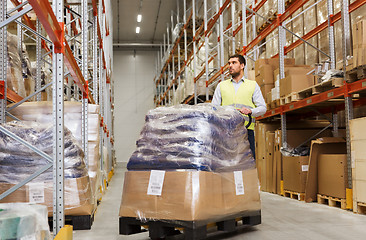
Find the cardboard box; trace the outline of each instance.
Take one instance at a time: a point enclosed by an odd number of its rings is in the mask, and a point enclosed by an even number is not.
[[[65,215],[70,215],[74,216],[83,215],[91,215],[94,208],[92,195],[90,185],[89,176],[77,178],[68,178],[64,180],[64,187]],[[11,194],[0,201],[0,203],[25,202],[32,202],[33,191],[29,184],[26,184]],[[52,217],[53,211],[53,181],[41,182],[45,185],[43,189],[38,189],[34,190],[37,196],[43,197],[44,201],[40,200],[39,204],[47,206],[48,210],[48,215]],[[16,184],[0,183],[0,194],[4,192],[14,186]],[[42,183],[33,181],[29,183],[33,184],[33,182],[39,186]]]
[[[274,166],[273,162],[274,156],[274,141],[275,133],[273,132],[267,131],[266,134],[266,157],[265,161],[266,169],[265,179],[263,179],[262,178],[262,182],[265,180],[266,182],[266,189],[263,190],[269,192],[274,192],[273,189],[273,185],[275,185],[275,183],[273,181],[273,172]]]
[[[266,64],[274,66],[273,67],[273,69],[275,69],[279,67],[279,58],[272,58],[268,59],[258,59],[255,63],[255,76],[259,75],[259,69],[261,66]],[[288,66],[295,65],[295,59],[293,58],[285,58],[284,61],[285,66]]]
[[[309,167],[308,178],[305,191],[305,202],[312,202],[317,200],[318,186],[318,159],[321,154],[346,154],[346,143],[343,138],[323,137],[312,141],[311,144],[309,163]]]
[[[282,171],[282,154],[280,150],[282,146],[282,141],[281,130],[276,130],[275,133],[274,152],[274,160],[276,167],[275,176],[274,176],[276,184],[275,187],[276,185],[275,193],[280,194],[281,194],[281,189]]]
[[[293,66],[287,66],[284,68],[285,72],[285,77],[288,75],[297,74],[301,74],[305,75],[314,68],[310,67],[312,66],[306,65],[295,65]],[[279,68],[276,68],[274,71],[274,81],[279,80],[280,80],[279,73]]]
[[[296,157],[284,156],[282,157],[283,161],[283,172],[284,190],[287,190],[299,193],[304,193],[306,185],[309,160],[309,156],[298,156]]]
[[[200,171],[166,171],[165,175],[162,192],[161,196],[147,195],[147,191],[150,175],[150,171],[130,171],[125,173],[122,201],[120,209],[119,216],[140,218],[145,219],[158,219],[181,220],[185,221],[202,220],[210,221],[223,218],[234,213],[256,211],[260,210],[260,201],[258,187],[257,169],[251,169],[242,171],[243,182],[244,186],[244,195],[236,195],[234,176],[234,172],[219,173]]]
[[[353,207],[354,211],[357,211],[357,203],[359,202],[366,203],[366,147],[365,149],[366,143],[366,134],[365,136],[366,128],[366,117],[361,118],[350,120],[350,132],[351,144],[352,166],[352,177],[353,199]]]
[[[312,86],[314,85],[314,77],[311,75],[303,75],[300,74],[296,75],[289,75],[283,79],[280,80],[280,96],[284,96],[288,95],[293,92],[297,92]]]
[[[346,198],[347,178],[347,154],[320,154],[318,160],[318,193],[327,196],[345,199]]]
[[[275,86],[272,84],[268,84],[260,86],[261,91],[263,96],[266,96],[267,93],[272,91],[270,90]]]
[[[357,48],[361,48],[362,45],[366,45],[366,20],[361,20],[356,23],[356,46]],[[355,45],[354,46],[355,48]]]
[[[265,100],[267,104],[270,104],[272,100],[272,91],[274,89],[271,89],[271,91],[266,94],[266,99]]]
[[[274,84],[273,66],[271,65],[266,65],[268,64],[260,66],[259,71],[259,76],[261,76],[257,79],[260,79],[260,83],[258,83],[261,87],[261,85],[265,85]]]

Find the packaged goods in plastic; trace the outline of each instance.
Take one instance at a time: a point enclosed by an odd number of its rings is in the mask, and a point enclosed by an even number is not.
[[[244,171],[220,173],[192,170],[166,171],[160,196],[147,194],[147,190],[149,185],[151,171],[129,171],[125,173],[125,178],[122,198],[122,202],[119,215],[125,217],[135,217],[141,220],[154,220],[154,219],[174,221],[196,221],[196,225],[204,225],[219,219],[231,216],[240,215],[244,216],[256,213],[260,215],[260,201],[258,180],[256,169],[249,169]]]
[[[81,214],[79,213],[90,214],[93,201],[90,189],[88,173],[83,159],[85,155],[78,143],[69,130],[65,128],[64,143],[65,141],[64,158],[65,196],[65,209],[66,213]],[[32,150],[8,136],[4,133],[0,131],[0,193],[4,192],[49,163],[47,160],[36,153]],[[0,202],[26,202],[44,204],[49,208],[49,212],[52,213],[53,200],[53,177],[52,168],[50,168],[27,184],[1,200]],[[45,153],[51,156],[53,151],[53,129],[52,125],[26,122],[12,122],[1,125],[6,129]]]
[[[181,105],[170,107],[162,107],[151,110],[147,113],[144,126],[136,143],[137,149],[132,155],[127,166],[129,170],[172,169],[194,169],[219,172],[236,170],[251,169],[255,167],[255,163],[250,150],[247,138],[247,131],[244,125],[244,117],[233,106],[216,106],[209,104],[200,104],[195,106],[185,105]]]
[[[18,45],[18,37],[8,32],[7,35],[7,51],[8,55],[7,76],[7,88],[14,91],[16,93],[20,96],[22,97],[26,97],[26,93],[25,89],[24,80],[22,74],[22,61],[19,53],[17,43]]]
[[[92,183],[91,187],[93,195],[97,192],[100,184],[99,178],[100,174],[100,152],[99,129],[100,124],[99,113],[99,105],[88,104],[88,172]],[[36,122],[42,124],[47,124],[53,121],[53,111],[52,102],[44,101],[40,102],[27,102],[10,111],[10,113],[25,122]],[[81,113],[82,107],[80,102],[68,102],[70,101],[64,103],[64,123],[66,128],[68,128],[76,139],[79,145],[81,145],[82,116]]]
[[[52,240],[49,230],[47,211],[46,207],[41,205],[18,203],[8,203],[6,204],[0,204],[0,239],[3,240],[25,239],[40,240]]]

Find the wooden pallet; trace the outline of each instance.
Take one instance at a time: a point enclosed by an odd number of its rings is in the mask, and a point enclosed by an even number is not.
[[[353,82],[362,79],[366,78],[366,65],[361,65],[354,68],[351,70],[346,72],[347,80],[351,82]]]
[[[280,106],[280,99],[279,99],[272,101],[270,104],[270,109],[272,109],[276,108]]]
[[[257,225],[261,223],[261,211],[256,211],[249,213],[234,215],[228,218],[220,219],[216,222],[198,221],[165,220],[152,220],[152,221],[144,219],[144,221],[131,217],[119,217],[119,234],[124,235],[129,235],[147,231],[148,228],[150,239],[156,239],[165,238],[165,237],[179,234],[183,231],[185,240],[195,240],[207,238],[207,229],[213,227],[217,227],[218,232],[219,231],[233,232],[240,228]],[[241,221],[243,225],[237,225]]]
[[[300,100],[299,97],[298,93],[296,92],[294,92],[280,99],[280,104],[283,105]]]
[[[323,204],[328,205],[332,207],[337,207],[342,209],[346,209],[346,199],[337,198],[324,195],[318,194],[317,195],[317,201],[319,204]]]
[[[366,203],[359,202],[355,203],[357,204],[357,208],[353,210],[355,211],[353,212],[357,212],[355,213],[366,215]]]
[[[286,190],[284,190],[284,196],[289,198],[301,201],[304,201],[305,197],[305,193],[300,193],[292,191]]]
[[[343,78],[331,78],[330,80],[320,83],[314,85],[310,87],[297,92],[297,100],[301,100],[305,98],[309,97],[334,88],[337,87],[339,87],[343,85]]]

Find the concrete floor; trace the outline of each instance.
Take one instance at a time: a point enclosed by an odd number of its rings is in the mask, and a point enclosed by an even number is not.
[[[366,215],[358,215],[351,212],[315,203],[306,203],[272,194],[266,193],[261,193],[262,207],[262,224],[254,227],[243,229],[233,233],[229,233],[212,232],[207,239],[244,239],[248,240],[255,239],[265,240],[268,239],[274,240],[278,239],[285,240],[289,239],[304,240],[314,239],[318,240],[353,239],[366,239]],[[121,199],[123,184],[123,179],[125,168],[121,167],[117,167],[106,194],[104,195],[101,203],[98,207],[93,225],[91,230],[74,231],[74,240],[120,240],[124,239],[129,240],[142,240],[149,239],[147,232],[128,236],[119,235],[118,216]],[[169,239],[184,239],[183,236],[176,236]]]

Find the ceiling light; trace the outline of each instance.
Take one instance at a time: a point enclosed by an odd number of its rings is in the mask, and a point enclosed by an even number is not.
[[[136,33],[138,34],[140,31],[140,27],[136,27]]]
[[[139,14],[137,16],[137,22],[141,22],[142,18],[142,16],[143,15]]]

